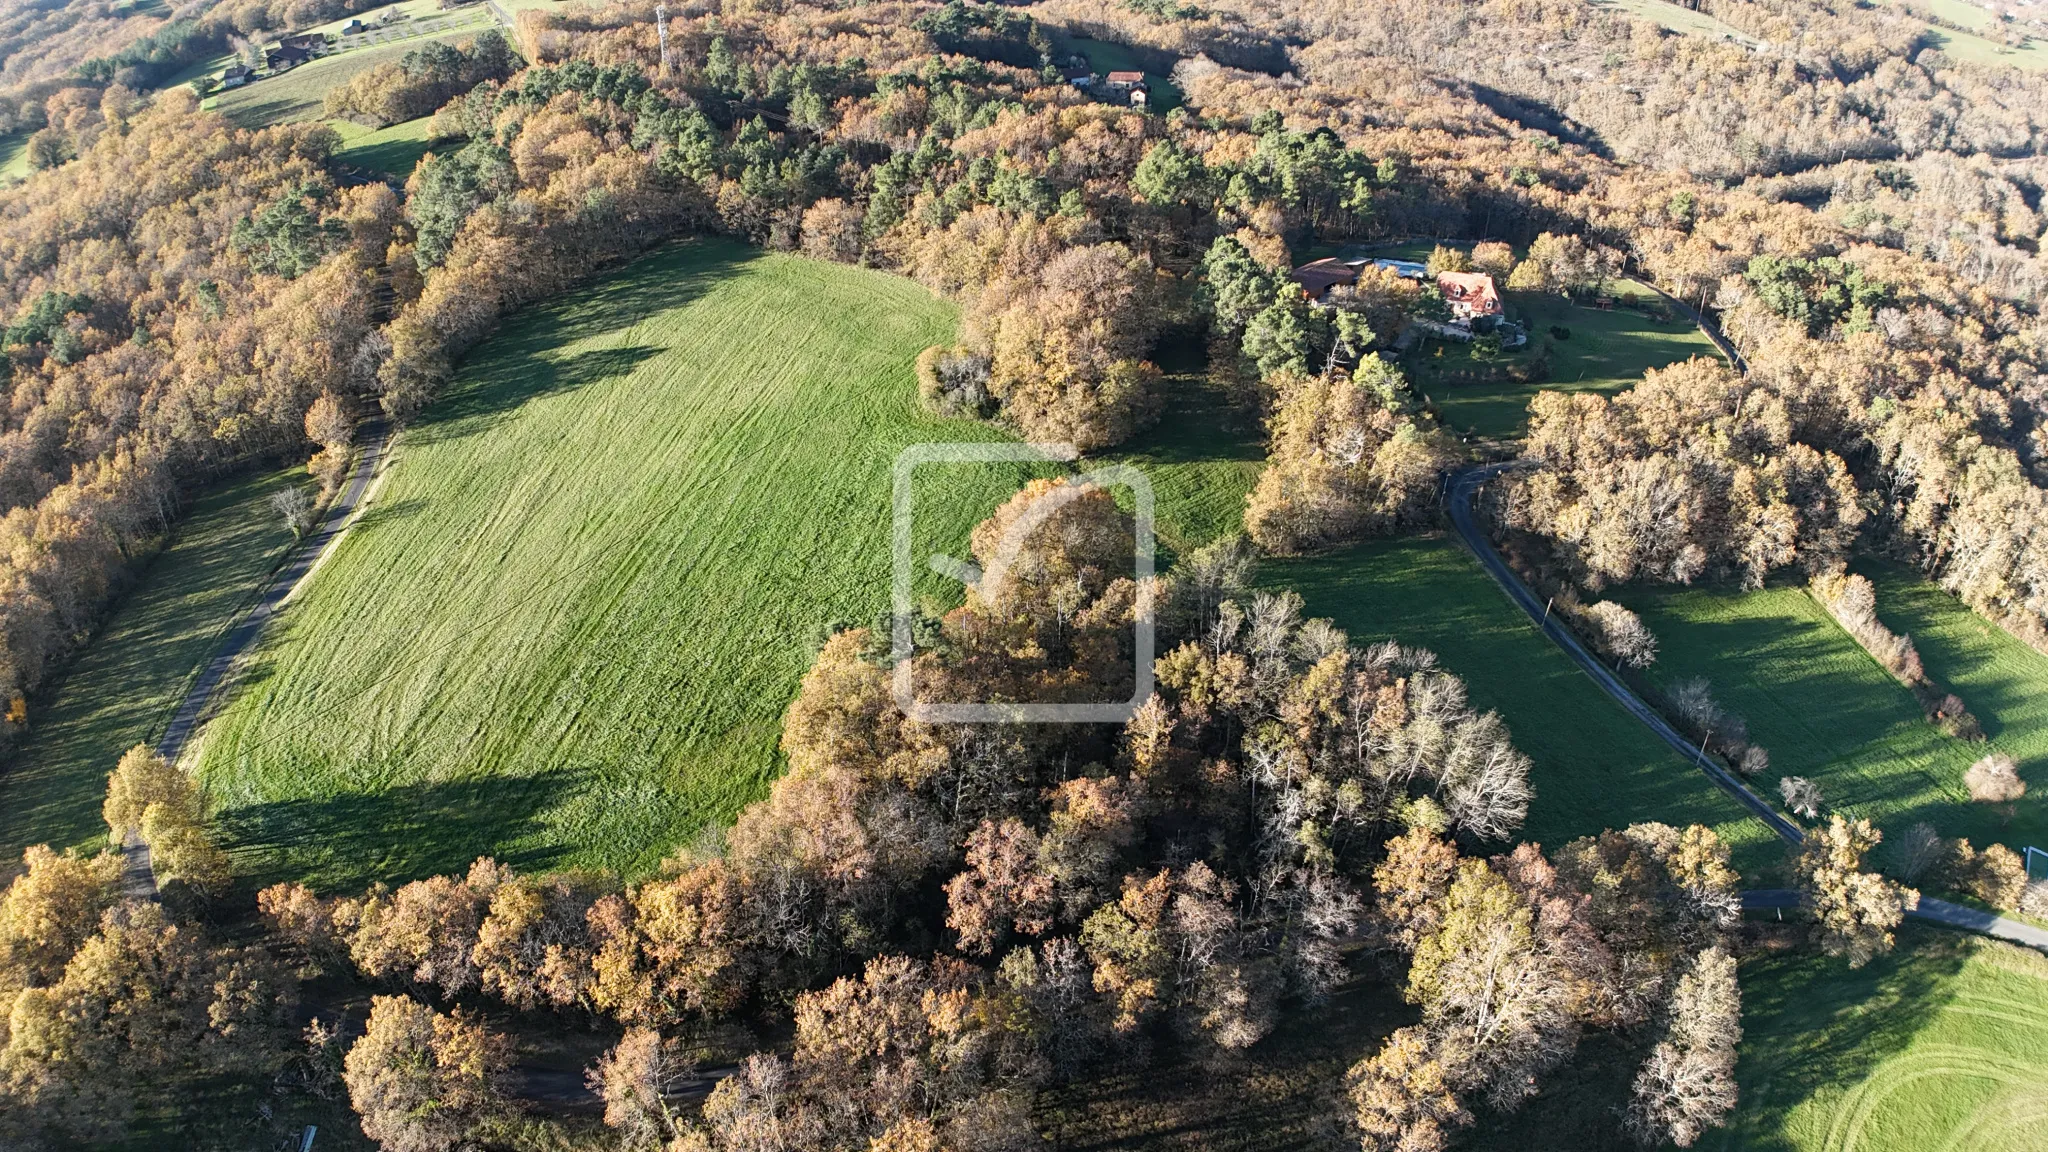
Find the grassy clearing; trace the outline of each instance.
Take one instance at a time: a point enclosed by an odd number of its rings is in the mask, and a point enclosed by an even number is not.
[[[1639,383],[1645,371],[1699,356],[1718,357],[1719,353],[1698,328],[1680,316],[1665,321],[1620,304],[1647,294],[1647,290],[1622,281],[1609,286],[1618,306],[1607,309],[1580,306],[1549,293],[1506,293],[1504,301],[1509,317],[1525,324],[1531,342],[1523,349],[1486,364],[1472,358],[1472,345],[1430,340],[1422,342],[1403,362],[1417,388],[1433,401],[1447,425],[1479,436],[1519,437],[1526,425],[1527,405],[1539,390],[1615,394]],[[1550,371],[1541,382],[1516,381],[1507,370],[1532,358],[1546,342],[1550,347]],[[1569,339],[1559,339],[1550,331],[1554,327],[1569,330]],[[1480,380],[1455,380],[1456,374],[1479,374]]]
[[[378,499],[266,641],[238,697],[206,732],[199,766],[241,867],[260,877],[301,876],[334,888],[446,870],[488,851],[523,866],[591,866],[641,873],[708,819],[728,818],[777,774],[779,719],[828,621],[869,621],[887,605],[890,463],[910,442],[997,438],[985,424],[927,419],[916,410],[912,362],[922,347],[952,337],[955,311],[907,280],[709,241],[672,246],[557,304],[526,311],[468,361],[451,392],[403,439]],[[984,467],[937,473],[918,497],[927,546],[961,555],[966,532],[1022,481],[1018,469]],[[949,582],[927,573],[920,590],[942,599]]]
[[[1729,1128],[1700,1142],[1702,1148],[1814,1152],[2013,1152],[2048,1149],[2048,1083],[2041,1071],[2048,1058],[2048,960],[2012,945],[1908,925],[1896,952],[1859,970],[1807,951],[1751,959],[1743,965],[1744,1035],[1738,1070],[1743,1100]]]
[[[1146,69],[1137,54],[1124,44],[1084,38],[1076,38],[1066,42],[1068,46],[1086,57],[1089,67],[1100,78],[1115,70],[1145,71],[1145,82],[1149,91],[1147,108],[1162,115],[1184,104],[1184,96],[1167,75]]]
[[[1624,588],[1612,597],[1640,613],[1660,641],[1660,656],[1647,678],[1663,688],[1696,675],[1709,679],[1717,699],[1746,719],[1752,739],[1769,749],[1772,767],[1756,784],[1771,795],[1780,776],[1800,774],[1820,783],[1829,809],[1870,819],[1891,834],[1924,819],[1948,836],[1966,835],[1976,843],[2048,844],[2048,813],[2041,800],[2043,758],[2048,758],[2048,661],[1986,625],[1935,589],[1898,570],[1879,571],[1879,615],[1921,642],[1930,674],[1957,692],[1985,725],[1993,746],[2014,754],[2037,787],[2008,815],[2002,806],[1971,803],[1962,782],[1963,772],[1991,748],[1950,738],[1924,719],[1913,696],[1855,644],[1799,585],[1787,585],[1746,592],[1725,588]]]
[[[1732,41],[1753,46],[1757,41],[1709,15],[1666,0],[1596,0],[1597,6],[1624,11],[1632,16],[1652,22],[1674,32],[1708,39]]]
[[[1158,423],[1104,462],[1129,464],[1142,470],[1154,489],[1162,567],[1172,557],[1241,530],[1245,501],[1264,467],[1265,441],[1254,417],[1241,411],[1207,376],[1201,347],[1192,343],[1163,349],[1158,358],[1165,377],[1165,408]]]
[[[419,161],[429,150],[429,126],[433,117],[427,116],[378,129],[340,120],[326,122],[343,138],[343,146],[336,154],[336,159],[343,163],[390,174],[403,179],[409,176]]]
[[[1519,748],[1533,758],[1536,797],[1521,836],[1554,847],[1580,835],[1645,820],[1713,825],[1734,848],[1736,867],[1752,878],[1762,876],[1782,859],[1782,849],[1761,825],[1613,703],[1535,628],[1463,549],[1448,539],[1410,538],[1373,541],[1325,556],[1270,562],[1261,570],[1264,584],[1300,590],[1311,615],[1331,617],[1359,643],[1389,638],[1435,651],[1445,668],[1465,680],[1475,706],[1499,711]]]
[[[18,861],[22,849],[34,843],[91,847],[105,839],[100,810],[106,775],[124,750],[151,737],[182,694],[189,675],[211,655],[226,624],[269,575],[291,539],[267,501],[280,486],[305,480],[303,470],[294,468],[241,479],[213,490],[195,504],[171,545],[144,571],[138,584],[49,699],[31,710],[33,729],[11,769],[0,780],[0,861]]]
[[[16,132],[0,136],[0,179],[25,179],[30,171],[27,143],[31,134],[27,132]]]
[[[1962,0],[1880,0],[1885,3],[1904,8],[1913,16],[1931,16],[1952,28],[1927,22],[1927,41],[1955,60],[1991,66],[2009,66],[2031,71],[2048,68],[2048,44],[2031,34],[2019,48],[1996,40],[1999,21],[1989,10]]]
[[[405,54],[430,39],[455,43],[469,38],[490,25],[485,21],[464,21],[460,26],[435,34],[421,34],[391,43],[334,53],[284,72],[208,98],[203,107],[220,113],[240,126],[252,128],[319,118],[323,114],[325,93],[348,82],[355,75],[379,64],[399,62]]]

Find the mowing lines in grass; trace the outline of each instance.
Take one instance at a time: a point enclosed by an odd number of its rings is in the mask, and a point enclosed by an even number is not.
[[[1895,952],[1858,971],[1811,951],[1758,956],[1744,965],[1745,1034],[1738,1071],[1743,1100],[1728,1129],[1706,1144],[1727,1149],[1777,1148],[1816,1152],[2004,1152],[2048,1148],[2048,1077],[2048,960],[2010,945],[1908,925]]]
[[[707,819],[728,818],[775,774],[779,718],[826,622],[871,620],[887,603],[889,463],[908,442],[995,437],[985,425],[929,419],[916,412],[912,364],[921,347],[953,337],[953,310],[907,280],[707,241],[668,249],[559,304],[523,313],[470,360],[454,391],[405,436],[379,498],[261,649],[243,693],[206,734],[200,767],[245,869],[342,885],[456,867],[486,850],[521,863],[645,869]],[[1025,477],[1020,469],[938,470],[918,503],[933,551],[950,550]]]

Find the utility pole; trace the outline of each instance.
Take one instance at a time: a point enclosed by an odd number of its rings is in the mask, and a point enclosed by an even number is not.
[[[657,25],[661,59],[661,76],[666,79],[670,74],[671,66],[667,21],[668,11],[665,3],[656,6]]]

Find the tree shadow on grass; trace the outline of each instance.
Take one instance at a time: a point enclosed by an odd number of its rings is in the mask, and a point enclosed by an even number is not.
[[[427,876],[463,872],[476,857],[488,854],[524,872],[549,868],[560,855],[555,849],[505,850],[507,845],[524,841],[568,785],[567,774],[559,771],[524,777],[501,777],[399,786],[382,790],[283,800],[232,809],[218,816],[217,832],[234,857],[237,870],[256,888],[284,880],[299,880],[322,892],[356,892],[377,880],[397,884]]]
[[[1910,924],[1901,927],[1896,950],[1860,969],[1850,969],[1846,960],[1821,956],[1806,944],[1788,952],[1755,954],[1741,968],[1744,1040],[1739,1047],[1738,1074],[1743,1099],[1726,1133],[1708,1138],[1702,1146],[1790,1151],[1797,1147],[1784,1129],[1784,1119],[1794,1109],[1826,1090],[1847,1091],[1870,1077],[1883,1062],[1903,1051],[1952,996],[1952,978],[1963,969],[1973,943],[1952,933]]]
[[[667,350],[664,346],[640,344],[560,355],[556,351],[576,341],[629,329],[656,313],[682,307],[707,293],[763,253],[739,243],[712,239],[673,243],[608,273],[558,302],[527,307],[508,319],[499,334],[483,344],[461,365],[457,382],[448,394],[428,408],[407,435],[416,443],[458,438],[486,430],[530,400],[626,374],[647,359]]]
[[[628,374],[644,361],[666,350],[658,346],[643,345],[621,348],[595,349],[558,358],[535,354],[521,356],[516,365],[492,365],[473,385],[459,390],[431,408],[408,433],[414,444],[456,439],[481,433],[510,418],[519,408],[529,402]]]
[[[423,510],[427,503],[423,498],[410,497],[396,501],[375,502],[358,514],[353,526],[357,530],[409,518]]]

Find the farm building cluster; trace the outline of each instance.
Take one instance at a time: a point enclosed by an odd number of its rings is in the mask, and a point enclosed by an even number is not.
[[[1138,107],[1146,107],[1150,96],[1150,89],[1141,70],[1113,70],[1099,77],[1084,60],[1077,58],[1062,70],[1062,77],[1070,85],[1107,101],[1126,103]]]
[[[1492,275],[1483,272],[1445,271],[1432,274],[1423,263],[1398,259],[1336,256],[1312,261],[1292,269],[1291,278],[1314,305],[1329,306],[1331,289],[1355,285],[1365,268],[1374,267],[1402,278],[1434,285],[1448,312],[1448,320],[1416,317],[1413,325],[1429,334],[1458,341],[1470,341],[1475,335],[1498,334],[1504,347],[1515,348],[1527,341],[1520,327],[1507,321],[1502,299]]]

